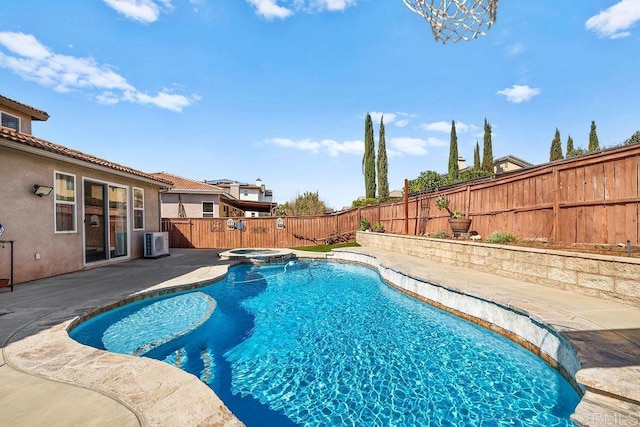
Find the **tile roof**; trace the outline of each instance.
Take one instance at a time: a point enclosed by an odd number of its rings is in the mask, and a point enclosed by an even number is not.
[[[0,126],[0,139],[2,139],[16,143],[22,146],[33,148],[44,151],[43,155],[47,155],[47,153],[58,155],[85,162],[91,165],[99,166],[138,177],[159,182],[159,183],[171,185],[173,182],[156,177],[138,170],[115,163],[87,154],[35,137],[31,135],[18,132],[13,129]]]
[[[4,96],[0,94],[0,104],[7,104],[15,109],[31,115],[32,119],[46,121],[49,117],[48,113],[42,110],[37,109],[26,104],[24,104]]]
[[[166,172],[157,172],[150,175],[173,183],[172,192],[183,190],[194,192],[210,192],[221,193],[225,190],[217,186],[208,184],[204,182],[192,180],[190,179],[170,174]]]
[[[508,161],[521,167],[527,167],[534,166],[533,164],[519,158],[512,155],[508,155],[495,159],[494,160],[494,164],[505,161]]]

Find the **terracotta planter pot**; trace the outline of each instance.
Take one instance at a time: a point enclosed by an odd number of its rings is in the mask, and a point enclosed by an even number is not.
[[[451,218],[447,221],[449,221],[449,225],[454,235],[458,235],[463,233],[467,233],[470,227],[471,219],[465,218]]]

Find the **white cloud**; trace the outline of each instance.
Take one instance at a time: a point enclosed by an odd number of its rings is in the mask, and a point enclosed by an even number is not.
[[[357,0],[317,0],[309,2],[313,4],[316,3],[321,9],[324,8],[330,11],[340,11],[344,10],[351,5],[355,4]]]
[[[0,34],[0,44],[4,45],[6,49],[13,53],[18,54],[26,58],[37,60],[42,60],[52,55],[51,52],[44,46],[38,42],[36,38],[32,35],[20,33],[2,32]]]
[[[321,148],[321,144],[307,139],[296,141],[286,138],[274,137],[276,138],[270,138],[265,140],[266,143],[276,145],[287,148],[293,148],[304,151],[310,151],[315,154],[318,153],[320,148]]]
[[[103,0],[105,4],[113,9],[127,18],[143,23],[151,23],[157,21],[161,13],[165,11],[170,11],[173,7],[170,0],[159,0],[155,1],[151,0]]]
[[[342,11],[351,6],[356,4],[357,0],[295,0],[291,1],[285,0],[247,0],[256,10],[256,14],[270,20],[275,18],[284,19],[289,17],[296,12],[312,13],[326,11]],[[289,8],[285,7],[282,3],[292,3]]]
[[[512,87],[497,91],[497,94],[506,96],[507,101],[518,104],[524,102],[528,101],[542,92],[539,88],[532,88],[527,85],[513,85]]]
[[[419,126],[424,130],[429,131],[447,133],[451,133],[451,122],[443,121],[437,121],[439,122],[426,123]],[[456,129],[456,133],[464,133],[470,130],[474,126],[470,126],[462,122],[457,122],[456,120],[455,125]]]
[[[428,154],[427,147],[430,145],[428,140],[421,139],[417,138],[405,137],[400,137],[398,138],[392,138],[389,144],[393,150],[399,153],[404,154],[415,155],[420,156]]]
[[[385,125],[390,124],[394,122],[397,116],[397,115],[393,113],[375,112],[376,111],[369,113],[371,117],[374,124],[379,124],[382,117],[384,117],[384,123]]]
[[[323,148],[331,157],[336,157],[342,154],[353,154],[362,155],[364,152],[364,143],[358,140],[352,141],[339,142],[329,139],[319,141],[315,141],[309,138],[298,140],[294,140],[287,138],[274,137],[266,139],[264,143],[272,144],[287,148],[297,149],[303,151],[308,151],[314,154],[319,153]]]
[[[585,24],[586,29],[594,31],[599,38],[604,38],[615,39],[627,37],[630,35],[629,29],[637,22],[640,21],[640,0],[621,0],[621,1],[587,20]]]
[[[166,89],[153,96],[140,92],[122,76],[114,71],[108,66],[97,64],[93,58],[74,57],[55,53],[39,42],[33,35],[9,32],[0,32],[0,67],[9,69],[24,79],[29,80],[63,93],[78,90],[99,93],[94,97],[98,102],[106,104],[114,104],[120,101],[126,101],[141,104],[151,104],[168,110],[180,112],[183,108],[191,105],[198,100],[197,96],[188,97],[183,95],[172,94]],[[1,50],[2,46],[6,49],[6,53]]]
[[[395,125],[398,127],[406,127],[408,125],[409,121],[409,119],[403,119],[395,122]]]
[[[524,46],[520,43],[516,43],[507,47],[507,55],[510,56],[516,56],[524,52],[525,50]]]
[[[284,7],[278,5],[276,0],[248,0],[248,2],[256,8],[256,14],[261,16],[269,20],[276,18],[283,19],[288,17],[292,15],[293,11]]]
[[[335,157],[342,153],[349,154],[360,154],[360,155],[364,153],[364,143],[358,140],[354,141],[347,141],[340,143],[333,140],[324,140],[320,143],[328,150],[330,156]]]
[[[165,109],[177,112],[181,112],[186,107],[191,105],[200,98],[196,96],[189,98],[182,95],[171,94],[166,88],[162,91],[153,96],[136,91],[125,92],[123,99],[134,103],[143,104],[150,104]]]

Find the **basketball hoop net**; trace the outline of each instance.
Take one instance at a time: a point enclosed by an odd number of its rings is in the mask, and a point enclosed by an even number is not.
[[[498,0],[403,0],[406,6],[415,13],[421,15],[431,26],[434,37],[436,41],[440,40],[445,44],[449,41],[456,43],[461,40],[467,41],[480,35],[487,35],[483,30],[488,30],[495,21]]]

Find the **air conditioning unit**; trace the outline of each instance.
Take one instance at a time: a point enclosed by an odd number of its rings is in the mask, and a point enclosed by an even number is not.
[[[144,258],[155,258],[169,255],[169,245],[168,232],[149,232],[144,234]]]

